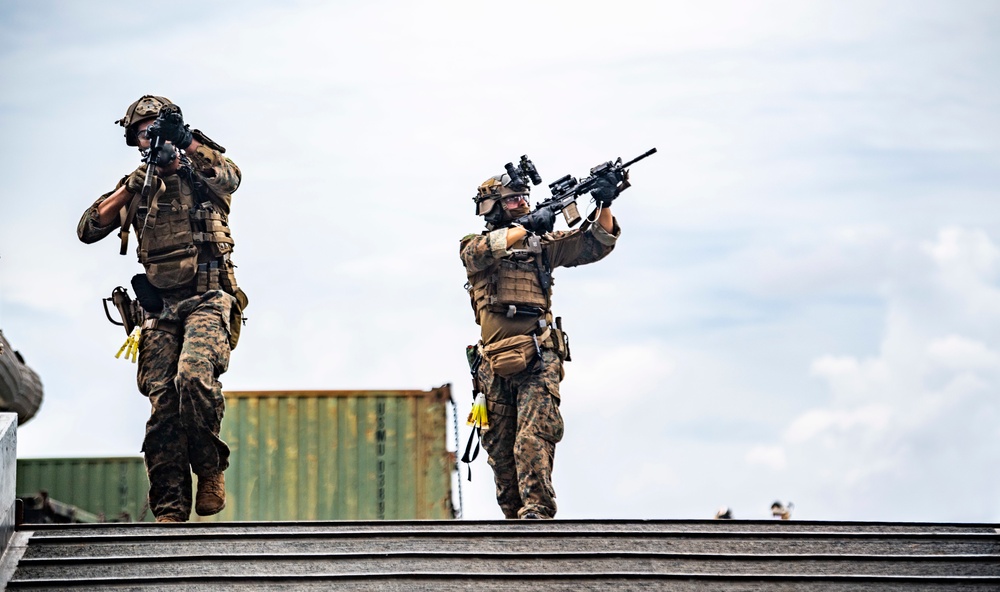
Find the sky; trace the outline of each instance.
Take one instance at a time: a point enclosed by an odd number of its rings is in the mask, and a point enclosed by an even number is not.
[[[571,338],[573,353],[561,390],[566,436],[557,451],[554,478],[561,518],[709,518],[724,505],[738,518],[768,518],[773,500],[794,503],[794,519],[1000,522],[1000,119],[1000,5],[989,1],[555,1],[175,2],[161,9],[130,3],[8,0],[0,5],[0,328],[44,382],[45,400],[37,416],[17,432],[20,457],[138,455],[149,405],[135,389],[134,366],[113,357],[124,336],[105,319],[99,301],[141,269],[132,254],[121,258],[115,237],[86,246],[74,231],[83,210],[139,163],[114,122],[141,94],[165,95],[182,107],[186,120],[225,146],[244,174],[231,215],[239,282],[249,296],[248,322],[222,383],[226,389],[428,389],[450,382],[462,418],[471,404],[464,346],[478,339],[457,249],[461,236],[483,229],[471,199],[479,183],[527,153],[546,182],[533,193],[534,202],[549,196],[545,184],[611,159],[659,151],[632,168],[632,186],[613,206],[623,231],[614,253],[595,265],[555,270],[554,309]],[[465,518],[500,519],[484,457],[462,487]]]

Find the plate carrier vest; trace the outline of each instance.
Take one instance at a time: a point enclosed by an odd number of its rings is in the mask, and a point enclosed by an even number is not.
[[[481,324],[482,314],[484,310],[512,317],[520,311],[528,311],[537,310],[540,318],[550,317],[551,299],[551,271],[536,236],[534,241],[529,241],[526,249],[514,251],[489,268],[470,276],[467,285],[477,324]],[[543,281],[548,284],[543,286]]]
[[[162,290],[193,286],[199,293],[220,289],[236,297],[238,288],[230,255],[234,244],[226,215],[218,204],[219,200],[209,189],[201,187],[202,181],[188,168],[183,168],[176,174],[162,178],[156,177],[159,187],[147,204],[136,204],[139,210],[147,210],[138,234],[138,260],[144,267],[150,283]],[[126,248],[128,230],[126,221],[122,233],[122,253]],[[143,201],[141,196],[136,196],[136,202]],[[131,211],[125,218],[131,218]]]

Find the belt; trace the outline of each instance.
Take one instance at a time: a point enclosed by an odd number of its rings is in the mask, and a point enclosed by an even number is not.
[[[146,319],[142,324],[142,330],[158,330],[166,332],[176,336],[180,334],[180,323],[172,321],[168,321],[157,319]]]

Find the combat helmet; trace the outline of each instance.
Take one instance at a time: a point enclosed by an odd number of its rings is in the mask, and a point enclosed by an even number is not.
[[[510,175],[505,173],[490,177],[478,187],[476,196],[472,199],[476,202],[476,215],[485,217],[488,224],[497,225],[500,221],[503,215],[502,207],[498,205],[501,199],[510,195],[526,195],[530,193],[530,186],[524,184],[512,183]]]
[[[162,96],[144,95],[127,108],[125,116],[114,122],[125,128],[125,136],[127,145],[132,146],[138,146],[138,139],[136,133],[136,124],[146,120],[156,118],[162,107],[173,104],[170,100]]]

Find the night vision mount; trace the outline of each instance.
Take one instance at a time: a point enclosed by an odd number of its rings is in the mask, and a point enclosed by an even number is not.
[[[533,185],[541,185],[542,179],[533,163],[526,155],[522,155],[520,159],[519,164],[515,167],[512,162],[505,165],[505,169],[508,175],[511,179],[507,186],[512,189],[517,190],[523,190],[528,188],[528,184],[525,177],[529,179]]]

